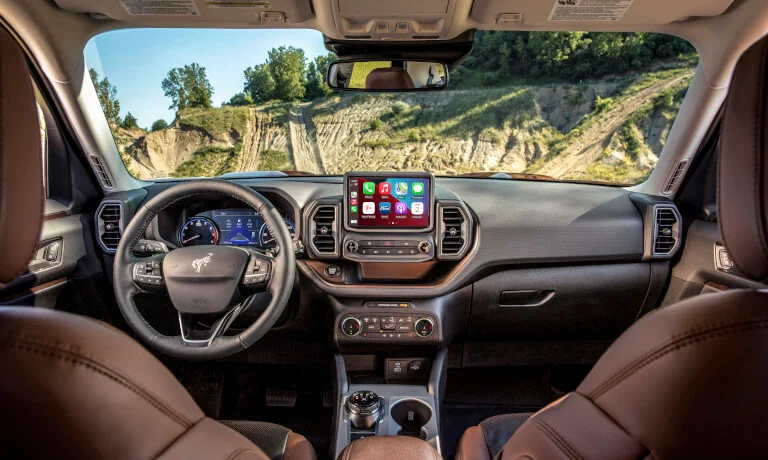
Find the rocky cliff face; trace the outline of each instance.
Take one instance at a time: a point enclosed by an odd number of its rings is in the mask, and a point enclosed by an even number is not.
[[[216,175],[226,172],[288,167],[317,174],[339,174],[353,170],[428,170],[438,174],[457,174],[482,171],[542,174],[557,178],[635,181],[648,175],[653,168],[692,76],[692,69],[672,69],[644,75],[583,84],[445,91],[432,93],[372,94],[346,94],[311,103],[287,103],[248,107],[230,107],[180,113],[173,126],[154,132],[122,132],[118,145],[131,171],[142,179],[175,175]]]

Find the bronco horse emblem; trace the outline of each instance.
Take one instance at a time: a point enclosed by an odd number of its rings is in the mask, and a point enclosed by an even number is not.
[[[192,267],[195,269],[196,273],[200,273],[201,269],[206,266],[207,266],[210,261],[213,254],[214,253],[207,253],[209,254],[205,257],[198,259],[194,260],[192,263]]]

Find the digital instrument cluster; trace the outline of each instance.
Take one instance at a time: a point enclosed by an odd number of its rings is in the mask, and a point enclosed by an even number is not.
[[[248,209],[225,209],[204,212],[188,219],[181,227],[178,234],[178,244],[183,247],[201,245],[254,246],[264,248],[270,248],[276,245],[275,237],[270,232],[263,218],[257,211]],[[284,221],[292,238],[295,237],[296,229],[294,223],[284,216]]]

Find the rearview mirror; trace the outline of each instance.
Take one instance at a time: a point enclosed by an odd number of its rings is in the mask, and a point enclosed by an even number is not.
[[[444,89],[448,82],[448,71],[446,66],[439,62],[408,60],[359,60],[357,61],[337,61],[329,66],[327,81],[330,87],[337,90],[380,91],[416,91],[439,90]]]

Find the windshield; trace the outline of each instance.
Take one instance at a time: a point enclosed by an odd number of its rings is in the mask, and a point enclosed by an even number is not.
[[[91,39],[85,50],[86,63],[119,151],[130,173],[140,179],[215,176],[236,172],[279,171],[317,175],[336,175],[351,171],[429,171],[437,174],[506,177],[603,182],[624,185],[642,183],[654,169],[699,60],[692,45],[676,37],[645,33],[525,32],[478,31],[471,56],[450,70],[447,90],[413,93],[332,92],[324,83],[325,72],[336,57],[324,48],[322,35],[317,31],[144,29],[109,32]]]

